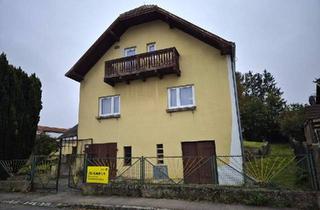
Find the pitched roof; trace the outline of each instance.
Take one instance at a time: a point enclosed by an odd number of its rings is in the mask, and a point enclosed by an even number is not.
[[[65,75],[66,76],[79,82],[83,79],[86,74],[92,67],[114,43],[120,40],[121,35],[130,27],[151,21],[157,20],[161,20],[169,24],[170,27],[177,28],[214,47],[220,50],[222,54],[228,54],[234,57],[235,51],[235,44],[224,39],[201,28],[169,12],[155,5],[145,5],[140,7],[139,7],[121,14],[84,54]]]
[[[38,125],[37,130],[38,133],[52,132],[53,133],[62,133],[68,130],[65,128],[60,128],[54,127],[44,126]]]
[[[57,137],[60,139],[64,138],[73,137],[77,136],[78,132],[78,124],[73,127],[64,132],[61,136]]]

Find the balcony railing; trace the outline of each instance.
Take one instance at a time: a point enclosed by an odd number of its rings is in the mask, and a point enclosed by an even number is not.
[[[110,85],[114,86],[116,83],[124,81],[128,83],[132,80],[140,79],[144,80],[149,77],[156,76],[160,78],[167,74],[175,74],[180,76],[179,61],[179,54],[175,47],[135,55],[107,61],[105,63],[105,76],[104,81]]]
[[[313,104],[315,105],[307,106],[305,109],[305,113],[306,119],[320,119],[320,104]]]

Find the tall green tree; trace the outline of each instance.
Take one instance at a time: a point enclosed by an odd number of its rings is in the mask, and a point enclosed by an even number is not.
[[[237,72],[236,76],[237,80],[237,86],[239,97],[240,112],[244,138],[250,140],[263,140],[276,141],[282,137],[281,133],[279,119],[280,113],[284,110],[286,102],[282,97],[283,93],[277,85],[275,80],[271,73],[265,70],[261,73],[254,73],[250,71],[244,74]]]
[[[305,112],[305,105],[299,104],[295,103],[297,104],[291,104],[285,107],[285,110],[281,113],[280,118],[280,126],[282,134],[289,138],[289,139],[293,139],[297,141],[304,141],[305,139],[304,132]]]
[[[21,68],[17,68],[9,64],[5,54],[3,52],[0,56],[0,132],[0,159],[11,159],[26,158],[31,154],[35,139],[37,127],[39,120],[39,115],[42,108],[41,97],[41,83],[35,74],[28,76]]]

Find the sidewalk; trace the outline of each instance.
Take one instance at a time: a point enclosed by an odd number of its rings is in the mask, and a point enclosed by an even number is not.
[[[232,209],[241,210],[274,210],[278,208],[245,206],[243,205],[233,205],[221,204],[206,202],[195,202],[178,200],[162,199],[140,198],[127,197],[109,196],[82,196],[80,192],[61,192],[57,193],[0,193],[0,203],[13,204],[11,205],[17,204],[37,206],[48,207],[69,207],[89,208],[87,209],[100,207],[106,209],[123,209],[121,208],[130,209],[182,209],[191,210],[195,209],[208,210],[234,210]]]

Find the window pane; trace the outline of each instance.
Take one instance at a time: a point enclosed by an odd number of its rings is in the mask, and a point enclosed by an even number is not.
[[[155,44],[148,44],[148,52],[152,52],[155,51]]]
[[[102,115],[111,114],[111,98],[105,98],[101,99],[101,113]]]
[[[134,48],[128,48],[126,49],[125,50],[125,56],[131,56],[136,54],[136,49]]]
[[[177,105],[177,100],[176,93],[177,89],[173,88],[171,89],[170,90],[170,100],[169,104],[170,102],[170,107],[176,107]]]
[[[114,113],[119,113],[119,109],[120,111],[119,106],[120,106],[119,101],[119,96],[115,96],[114,99]]]
[[[157,147],[158,149],[163,148],[163,144],[157,144]]]
[[[181,104],[179,105],[183,106],[192,105],[193,103],[192,87],[183,87],[181,88],[180,89],[180,102]]]
[[[164,155],[163,148],[163,144],[157,144],[157,162],[158,164],[162,164],[165,162],[163,161]]]

